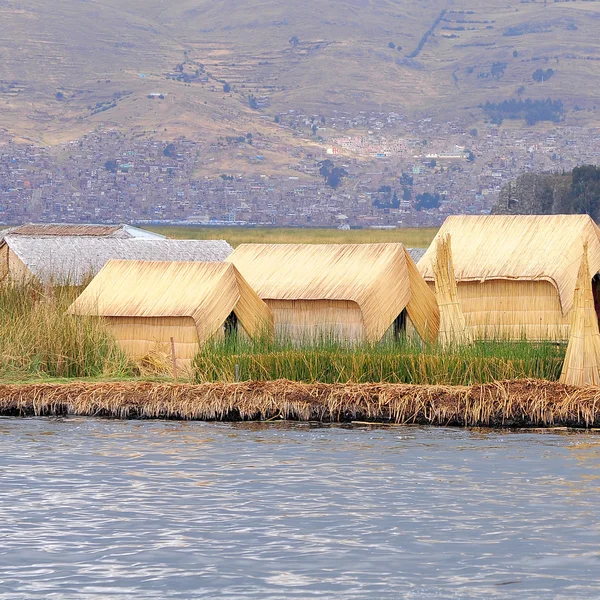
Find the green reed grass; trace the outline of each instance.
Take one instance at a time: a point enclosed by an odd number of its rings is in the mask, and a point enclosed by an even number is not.
[[[300,347],[284,342],[255,342],[239,339],[208,344],[199,352],[194,363],[197,382],[224,381],[235,381],[237,375],[240,380],[273,380],[282,378],[303,382],[343,383],[350,382],[378,382],[453,385],[468,385],[506,379],[529,378],[556,380],[560,377],[565,348],[553,343],[482,341],[466,347],[442,348],[437,345],[424,345],[413,340],[387,341],[377,344],[346,345],[325,340]]]
[[[50,377],[97,377],[101,376],[116,377],[133,374],[132,366],[102,321],[98,319],[68,315],[66,310],[81,290],[71,286],[48,285],[43,286],[34,282],[18,283],[6,282],[0,285],[0,379],[13,380],[29,376]]]
[[[199,382],[230,382],[239,380],[273,380],[283,378],[303,382],[343,383],[350,382],[384,382],[426,384],[467,385],[505,379],[530,378],[558,380],[564,356],[564,347],[553,343],[509,342],[478,342],[471,346],[443,349],[436,345],[426,345],[410,339],[386,340],[378,344],[345,344],[328,339],[298,345],[284,341],[271,341],[265,338],[254,341],[240,336],[209,343],[202,347],[194,362],[195,379]],[[31,282],[0,284],[0,380],[11,381],[40,378],[127,378],[139,376],[139,369],[126,356],[101,319],[68,315],[66,310],[82,289],[72,286],[46,286]]]
[[[373,229],[363,229],[343,230],[327,228],[241,227],[218,227],[176,226],[148,226],[147,229],[173,238],[196,239],[226,239],[234,248],[243,243],[363,243],[400,242],[409,247],[428,247],[439,228],[403,228],[387,230]]]

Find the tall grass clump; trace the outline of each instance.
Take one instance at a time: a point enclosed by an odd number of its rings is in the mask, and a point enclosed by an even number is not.
[[[0,285],[0,377],[4,379],[14,379],[33,376],[56,377],[62,378],[77,377],[120,376],[132,373],[132,368],[124,354],[101,320],[93,318],[69,315],[66,311],[80,290],[69,286],[48,285],[44,286],[32,281],[26,282],[5,282]]]
[[[231,339],[209,343],[201,349],[194,362],[196,381],[203,382],[287,379],[302,382],[342,383],[351,382],[361,383],[374,382],[450,385],[469,385],[509,379],[532,378],[555,381],[559,378],[564,357],[564,347],[548,342],[537,343],[524,341],[511,342],[493,341],[480,341],[468,346],[442,347],[438,345],[426,345],[411,339],[390,340],[375,344],[346,344],[325,340],[300,346],[291,343],[262,340]]]

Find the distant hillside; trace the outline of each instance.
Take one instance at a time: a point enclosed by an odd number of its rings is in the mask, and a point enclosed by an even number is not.
[[[575,168],[572,172],[560,174],[552,173],[526,173],[504,186],[500,193],[498,202],[492,209],[493,214],[590,214],[597,222],[600,218],[600,167],[591,165],[585,165]]]
[[[600,2],[548,2],[449,0],[325,0],[309,5],[303,0],[168,0],[97,0],[89,3],[78,0],[0,0],[0,129],[32,140],[51,142],[79,135],[103,123],[130,129],[152,130],[167,137],[181,134],[210,135],[245,129],[249,123],[278,135],[272,119],[276,113],[290,110],[329,116],[335,111],[388,111],[443,119],[462,117],[470,121],[495,118],[484,104],[519,99],[561,101],[561,112],[551,112],[551,117],[578,124],[596,122],[595,106],[600,106]],[[513,118],[526,119],[526,112],[513,114]]]

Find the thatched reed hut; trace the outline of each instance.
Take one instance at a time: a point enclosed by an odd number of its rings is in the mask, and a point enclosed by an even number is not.
[[[439,239],[450,234],[452,241],[452,259],[460,304],[467,326],[473,336],[479,338],[545,340],[566,341],[569,335],[575,288],[584,243],[588,242],[589,264],[595,298],[599,298],[600,288],[596,275],[600,269],[600,230],[588,215],[505,216],[452,216],[446,220],[429,248],[418,264],[422,276],[434,288],[434,267]]]
[[[273,319],[268,308],[242,277],[234,266],[228,263],[139,261],[110,260],[68,310],[73,314],[103,317],[122,346],[133,359],[140,359],[158,348],[170,352],[170,338],[174,338],[176,358],[187,362],[196,355],[200,345],[212,338],[235,332],[239,326],[249,337],[272,335]]]
[[[275,332],[278,337],[298,342],[331,338],[342,341],[363,341],[376,342],[382,339],[388,330],[399,333],[409,321],[423,339],[430,341],[437,339],[439,324],[439,313],[435,297],[422,278],[408,252],[402,244],[241,244],[227,260],[235,266],[272,311],[275,322]]]
[[[44,283],[79,285],[97,274],[110,259],[221,262],[234,250],[227,242],[220,240],[176,240],[156,238],[125,238],[108,235],[54,235],[34,236],[10,233],[0,243],[0,281],[7,278],[22,280],[35,278]]]

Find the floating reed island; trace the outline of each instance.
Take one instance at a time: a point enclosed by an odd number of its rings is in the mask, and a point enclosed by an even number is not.
[[[581,388],[542,380],[515,380],[468,386],[438,386],[399,384],[314,384],[278,380],[265,382],[182,384],[133,382],[0,385],[0,414],[6,416],[66,416],[70,415],[128,419],[163,419],[225,421],[308,421],[328,423],[376,423],[487,427],[551,427],[562,426],[588,428],[600,426],[600,387]]]
[[[0,256],[7,259],[0,271],[0,382],[0,415],[64,415],[175,419],[409,423],[464,426],[597,426],[600,397],[600,228],[586,215],[553,215],[549,216],[466,216],[449,218],[417,265],[403,244],[242,244],[233,252],[224,241],[219,255],[208,241],[194,256],[183,255],[167,240],[130,240],[89,234],[30,236],[12,232],[0,241]],[[56,259],[54,247],[69,248],[68,255],[99,258],[93,265],[81,263],[80,277],[68,277],[46,260],[49,271],[26,270],[26,248]],[[42,378],[86,378],[72,383],[13,385]],[[135,253],[113,253],[118,244],[135,244]],[[91,283],[84,280],[83,273],[96,274]]]

